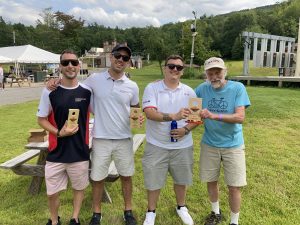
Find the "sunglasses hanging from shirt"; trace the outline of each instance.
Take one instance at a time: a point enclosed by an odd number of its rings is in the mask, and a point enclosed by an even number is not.
[[[167,66],[170,70],[174,70],[176,66],[176,70],[178,71],[182,71],[184,67],[180,65],[171,64],[167,64]]]
[[[130,57],[126,55],[122,55],[122,54],[118,52],[115,52],[111,54],[115,57],[113,58],[120,59],[122,56],[122,60],[125,62],[128,62],[130,59]]]
[[[77,60],[61,60],[60,64],[65,67],[67,66],[71,63],[72,66],[78,66],[79,65],[79,61]]]

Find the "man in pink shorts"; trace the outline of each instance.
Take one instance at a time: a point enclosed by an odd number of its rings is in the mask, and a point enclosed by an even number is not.
[[[84,195],[84,189],[89,185],[89,176],[88,172],[89,164],[89,132],[88,128],[89,114],[89,109],[92,91],[86,86],[78,83],[77,76],[80,69],[78,58],[75,52],[71,50],[65,50],[61,55],[59,68],[62,74],[62,79],[60,84],[55,90],[51,91],[45,88],[42,94],[37,114],[39,125],[49,132],[49,154],[48,152],[45,168],[45,177],[49,209],[51,217],[46,225],[61,225],[60,218],[58,215],[59,203],[59,193],[67,188],[68,178],[71,182],[73,191],[73,213],[69,225],[80,225],[79,214]],[[67,126],[67,122],[69,109],[79,109],[78,125],[71,128]]]

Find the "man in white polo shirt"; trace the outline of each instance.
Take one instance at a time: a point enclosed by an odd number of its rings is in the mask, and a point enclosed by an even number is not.
[[[91,157],[91,178],[93,181],[93,215],[89,225],[99,225],[101,222],[101,200],[104,188],[104,181],[107,176],[110,163],[113,159],[120,176],[124,201],[124,219],[126,225],[136,225],[136,221],[132,213],[132,206],[131,202],[132,196],[132,181],[131,177],[134,173],[134,158],[132,136],[130,126],[130,107],[139,107],[139,90],[137,84],[126,77],[124,71],[129,62],[131,54],[130,48],[126,45],[120,44],[113,48],[110,58],[111,62],[111,66],[107,71],[100,73],[96,73],[87,78],[84,83],[92,89],[94,94],[94,115],[95,113],[93,136],[93,141]]]
[[[183,59],[178,55],[171,55],[166,59],[164,70],[164,79],[156,82],[150,83],[145,89],[143,97],[143,109],[147,117],[146,132],[146,143],[144,155],[142,160],[145,186],[147,190],[148,200],[148,211],[143,225],[154,225],[156,215],[155,211],[161,188],[165,185],[168,171],[172,177],[174,182],[174,189],[177,203],[176,212],[185,224],[190,225],[194,225],[193,220],[189,214],[185,202],[187,186],[192,184],[193,154],[193,141],[190,131],[197,125],[185,123],[185,120],[190,113],[188,106],[189,99],[197,96],[192,88],[180,82],[180,78],[183,73]],[[177,121],[178,127],[170,132],[171,124],[173,120]],[[178,141],[172,142],[171,143],[171,136]]]

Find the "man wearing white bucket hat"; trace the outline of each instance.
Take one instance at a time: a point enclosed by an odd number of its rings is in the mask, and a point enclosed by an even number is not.
[[[204,122],[205,131],[203,135],[201,143],[200,164],[200,180],[207,183],[208,194],[212,209],[206,220],[204,225],[214,225],[220,223],[223,218],[219,205],[219,189],[218,182],[221,165],[223,166],[225,183],[228,187],[229,195],[229,203],[231,211],[231,216],[230,225],[237,225],[238,223],[241,200],[241,187],[246,186],[246,174],[245,151],[244,141],[242,129],[242,124],[245,118],[245,109],[251,104],[245,88],[242,83],[226,80],[227,69],[224,62],[221,58],[213,57],[205,60],[204,69],[206,74],[207,80],[195,89],[197,96],[202,99],[203,109],[200,114]]]

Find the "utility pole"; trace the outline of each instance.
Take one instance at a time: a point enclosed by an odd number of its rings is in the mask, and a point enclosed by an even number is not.
[[[13,45],[15,45],[15,31],[13,31]]]
[[[196,28],[197,12],[193,11],[192,12],[194,16],[194,24],[191,24],[192,40],[191,58],[190,63],[190,68],[192,68],[194,55],[194,48],[195,36],[197,35]]]

